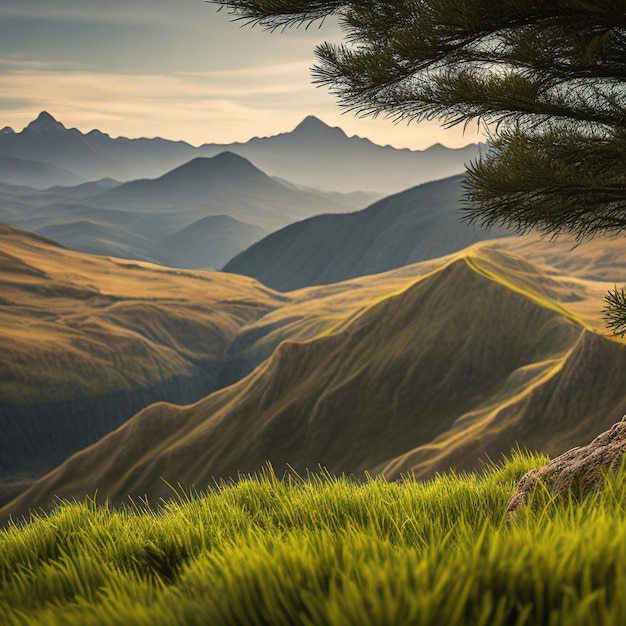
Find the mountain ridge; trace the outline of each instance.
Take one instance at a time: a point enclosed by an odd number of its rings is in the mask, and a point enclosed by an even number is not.
[[[544,272],[487,241],[433,264],[428,263],[421,274],[412,278],[408,268],[360,281],[387,280],[388,288],[307,337],[287,336],[277,342],[270,357],[237,382],[185,407],[161,403],[144,409],[123,426],[89,448],[73,456],[0,513],[20,515],[32,504],[49,506],[53,494],[72,498],[93,492],[97,484],[100,495],[121,503],[128,495],[153,499],[171,496],[165,483],[202,488],[211,481],[257,470],[269,460],[278,472],[288,465],[301,473],[321,465],[336,473],[382,472],[391,479],[409,471],[424,479],[445,466],[460,469],[480,468],[486,450],[493,458],[517,445],[529,444],[554,455],[615,421],[615,413],[626,410],[626,394],[618,383],[626,373],[626,344],[599,336],[575,310],[586,295],[584,284],[552,274],[547,281]],[[578,398],[590,381],[607,380],[614,390],[599,399],[594,392]],[[314,288],[290,295],[312,308]],[[440,458],[443,442],[452,442],[457,455]],[[567,305],[571,289],[579,289],[579,299]],[[559,363],[565,364],[562,376],[553,376]],[[568,430],[560,426],[567,417]],[[541,442],[543,431],[551,435]]]
[[[76,128],[67,129],[45,110],[21,132],[0,133],[0,154],[42,162],[65,169],[86,180],[93,180],[108,177],[124,181],[142,178],[155,178],[197,156],[211,157],[223,151],[237,152],[269,175],[287,179],[299,185],[312,186],[323,185],[325,189],[347,193],[357,191],[393,193],[426,181],[445,177],[463,171],[465,163],[477,155],[478,145],[472,144],[459,149],[409,150],[377,145],[370,140],[356,136],[348,137],[342,129],[329,126],[314,116],[307,116],[291,131],[267,137],[254,137],[246,142],[223,144],[204,143],[197,147],[185,142],[154,138],[113,137],[96,128],[84,134]]]
[[[386,271],[455,252],[479,241],[513,234],[503,228],[484,229],[462,221],[462,175],[453,177],[421,185],[382,199],[360,211],[338,215],[318,215],[285,227],[270,234],[236,256],[223,267],[223,271],[250,276],[279,291],[290,291],[308,286],[326,284]]]
[[[23,130],[22,133],[26,134],[41,133],[53,131],[61,132],[67,130],[63,124],[59,122],[46,111],[42,111],[35,120],[31,121]]]
[[[366,194],[339,194],[304,188],[268,176],[242,157],[231,153],[222,153],[213,157],[197,157],[155,179],[143,179],[122,183],[105,178],[95,183],[82,183],[72,188],[57,186],[41,191],[5,186],[0,186],[0,220],[18,227],[43,233],[74,249],[89,253],[123,257],[193,269],[221,267],[230,259],[272,230],[321,211],[346,212],[372,199]],[[201,219],[228,214],[234,221],[204,220],[202,228],[193,234],[190,250],[186,248],[180,233]],[[0,166],[4,159],[16,160],[0,155]]]
[[[353,208],[349,195],[320,192],[298,187],[289,183],[284,183],[266,174],[247,159],[237,154],[226,151],[211,157],[199,156],[154,179],[142,179],[124,183],[100,195],[89,199],[95,206],[140,211],[146,206],[151,211],[186,213],[194,220],[211,215],[229,215],[239,220],[259,227],[267,232],[303,218],[318,213],[325,208],[340,213]]]

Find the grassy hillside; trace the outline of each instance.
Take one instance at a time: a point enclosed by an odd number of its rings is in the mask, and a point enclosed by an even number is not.
[[[0,227],[0,390],[0,502],[5,502],[42,474],[59,464],[71,453],[99,439],[146,406],[160,400],[187,404],[253,370],[285,338],[307,339],[330,327],[388,290],[407,281],[403,276],[373,279],[364,284],[322,290],[313,297],[304,293],[291,298],[276,294],[251,279],[210,272],[186,272],[112,258],[92,257],[67,250],[38,236],[7,227]]]
[[[333,472],[381,472],[390,478],[408,470],[423,478],[448,468],[474,469],[488,456],[496,458],[518,444],[554,455],[589,439],[626,413],[626,345],[598,333],[601,293],[608,285],[560,275],[546,266],[539,268],[506,251],[506,242],[481,244],[441,260],[339,285],[293,292],[282,306],[244,326],[229,348],[234,383],[187,407],[161,403],[146,408],[121,428],[69,459],[1,511],[19,514],[33,506],[49,506],[57,495],[76,498],[95,491],[115,502],[148,493],[151,499],[169,494],[162,478],[173,484],[205,485],[215,477],[227,477],[259,469],[269,459],[278,470],[290,465],[300,472],[321,464]]]
[[[168,270],[155,266],[75,253],[35,235],[0,225],[0,465],[0,475],[10,472],[35,473],[50,469],[72,452],[100,438],[147,404],[159,400],[190,402],[217,388],[220,369],[240,328],[278,306],[281,300],[250,279]]]
[[[280,481],[268,471],[262,476],[220,486],[199,497],[184,497],[152,512],[129,508],[119,511],[82,504],[64,504],[47,517],[38,517],[23,526],[0,530],[0,615],[7,626],[110,624],[163,626],[201,624],[240,625],[409,626],[543,626],[547,625],[594,626],[621,624],[626,618],[626,528],[622,520],[626,494],[626,471],[611,477],[605,490],[583,500],[554,500],[540,491],[513,526],[503,525],[503,513],[519,476],[542,460],[517,455],[503,466],[490,468],[482,475],[441,475],[429,483],[369,481],[362,484],[326,475]]]

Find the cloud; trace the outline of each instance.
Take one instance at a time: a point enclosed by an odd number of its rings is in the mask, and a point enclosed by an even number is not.
[[[50,61],[46,61],[27,59],[0,57],[0,72],[10,72],[18,70],[49,71],[56,72],[70,70],[76,70],[81,68],[81,64],[77,62],[68,62],[62,63]]]
[[[31,107],[22,107],[21,112],[13,111],[15,117],[25,125],[36,111],[45,108],[62,121],[69,120],[83,130],[91,122],[111,132],[129,136],[158,135],[184,139],[197,143],[208,141],[231,141],[255,134],[264,127],[263,116],[282,115],[285,111],[307,110],[306,93],[314,90],[308,85],[306,68],[297,63],[287,63],[261,72],[258,68],[200,73],[184,73],[173,75],[100,74],[81,71],[56,72],[27,67],[0,75],[0,100],[29,102]],[[4,107],[6,115],[12,112],[9,107]],[[227,113],[233,117],[228,123]]]
[[[422,149],[439,142],[452,146],[461,146],[476,140],[474,133],[463,135],[461,129],[443,131],[435,122],[416,125],[395,125],[384,119],[357,119],[351,115],[341,115],[333,98],[324,90],[311,86],[306,61],[292,61],[265,67],[244,67],[236,69],[156,75],[97,73],[81,70],[55,71],[53,66],[40,67],[18,63],[11,71],[0,75],[0,109],[6,117],[0,121],[0,126],[9,125],[19,131],[44,108],[67,126],[77,127],[84,132],[97,128],[114,136],[139,137],[161,137],[187,141],[193,144],[243,142],[253,136],[266,136],[290,130],[307,114],[317,115],[328,124],[342,127],[350,135],[365,136],[380,144]]]
[[[182,26],[197,32],[202,30],[217,34],[216,28],[226,28],[232,33],[244,31],[251,37],[270,36],[263,33],[260,27],[253,28],[242,21],[236,20],[224,10],[220,11],[216,5],[202,0],[122,0],[109,0],[97,2],[88,2],[84,0],[4,0],[0,6],[0,19],[10,20],[31,21],[79,22],[115,26],[124,25],[178,27]],[[339,36],[340,31],[335,19],[330,18],[313,28],[289,28],[281,33],[280,37],[313,42],[329,36],[334,37]]]
[[[343,37],[335,20],[328,20],[323,28],[293,29],[269,35],[260,28],[238,27],[224,11],[217,13],[216,6],[197,0],[0,0],[0,128],[6,124],[20,130],[44,108],[66,125],[85,131],[98,128],[114,136],[160,136],[195,143],[244,141],[254,135],[269,135],[290,130],[307,114],[317,115],[330,124],[340,126],[349,134],[368,136],[378,143],[417,148],[425,147],[439,141],[448,145],[463,145],[475,139],[470,136],[462,137],[459,130],[443,131],[435,124],[396,126],[385,120],[357,119],[350,115],[342,116],[328,91],[311,86],[310,67],[314,62],[313,46],[326,39],[337,41]]]
[[[52,3],[48,0],[8,0],[0,6],[0,18],[11,19],[72,21],[93,22],[116,24],[129,24],[166,23],[172,19],[171,4],[164,2],[151,2],[115,0],[108,0],[104,2],[88,3],[81,0],[56,0]]]
[[[288,63],[268,68],[250,68],[231,71],[220,71],[200,73],[185,72],[167,75],[110,74],[87,72],[82,70],[56,71],[50,67],[42,67],[28,63],[17,64],[18,68],[0,76],[0,99],[5,97],[28,96],[37,101],[59,102],[69,100],[79,103],[98,102],[108,103],[120,99],[138,102],[158,100],[164,104],[169,102],[199,100],[206,102],[216,99],[248,100],[264,94],[274,94],[288,97],[310,87],[305,63]]]

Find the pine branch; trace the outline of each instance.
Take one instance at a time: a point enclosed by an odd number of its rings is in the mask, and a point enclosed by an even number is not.
[[[307,28],[316,21],[321,21],[340,10],[345,3],[328,0],[318,0],[295,2],[288,0],[204,0],[208,3],[219,5],[219,10],[226,8],[235,20],[242,20],[248,24],[257,24],[270,31],[294,26],[298,27],[303,25]]]
[[[535,228],[547,234],[570,233],[582,238],[602,233],[615,233],[626,229],[626,129],[602,136],[573,132],[556,125],[547,131],[530,134],[518,129],[501,133],[494,141],[489,154],[468,166],[465,184],[466,197],[470,204],[466,211],[466,219],[487,226],[504,225],[522,232]]]
[[[623,287],[619,288],[616,286],[613,291],[609,291],[605,297],[604,317],[607,327],[612,330],[615,335],[623,337],[626,333],[626,288]]]
[[[479,121],[488,122],[495,138],[490,156],[470,165],[466,179],[469,219],[486,225],[503,224],[525,231],[534,227],[553,234],[567,232],[582,237],[626,229],[626,0],[406,0],[337,2],[313,0],[212,0],[239,19],[247,19],[271,29],[307,23],[335,14],[343,29],[345,41],[339,45],[324,43],[316,48],[317,62],[313,69],[314,83],[328,87],[344,109],[360,115],[384,115],[396,121],[440,120],[445,127]]]

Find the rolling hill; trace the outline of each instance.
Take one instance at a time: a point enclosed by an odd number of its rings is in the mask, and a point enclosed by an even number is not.
[[[371,194],[341,194],[301,188],[291,183],[270,178],[240,156],[224,153],[212,158],[197,158],[154,180],[139,180],[121,184],[109,179],[68,187],[54,187],[44,191],[20,186],[0,185],[0,221],[21,228],[39,233],[75,250],[95,254],[127,258],[187,268],[219,268],[234,256],[271,231],[309,215],[327,211],[345,212],[359,208],[373,199]]]
[[[93,442],[128,419],[146,405],[159,399],[184,403],[196,400],[218,387],[222,365],[240,328],[281,304],[283,300],[250,279],[171,270],[145,264],[75,253],[39,236],[0,225],[0,430],[0,477],[39,475],[57,465],[69,454]]]
[[[223,271],[250,276],[277,290],[288,291],[306,286],[333,283],[360,276],[374,274],[458,251],[478,241],[505,236],[508,232],[498,227],[488,231],[474,224],[465,224],[461,220],[462,175],[416,186],[399,194],[382,199],[364,210],[342,215],[319,215],[288,226],[269,235],[238,255],[224,266]]]
[[[479,468],[486,457],[497,458],[518,444],[553,455],[589,439],[626,413],[626,344],[603,336],[599,311],[606,284],[562,273],[546,260],[557,254],[547,241],[511,239],[480,243],[458,253],[375,276],[291,292],[279,306],[239,328],[230,349],[232,384],[186,407],[161,402],[145,408],[120,428],[78,453],[43,478],[2,510],[2,516],[23,514],[30,506],[52,506],[55,496],[80,497],[87,493],[118,502],[148,494],[150,501],[172,494],[166,483],[204,487],[215,478],[226,478],[257,470],[269,459],[278,473],[288,465],[300,472],[323,465],[333,472],[382,474],[393,479],[408,471],[423,479],[450,467],[460,470]],[[589,272],[595,258],[600,272],[607,255],[624,260],[623,241],[605,241],[588,244],[580,271]],[[526,246],[525,258],[512,250]]]

